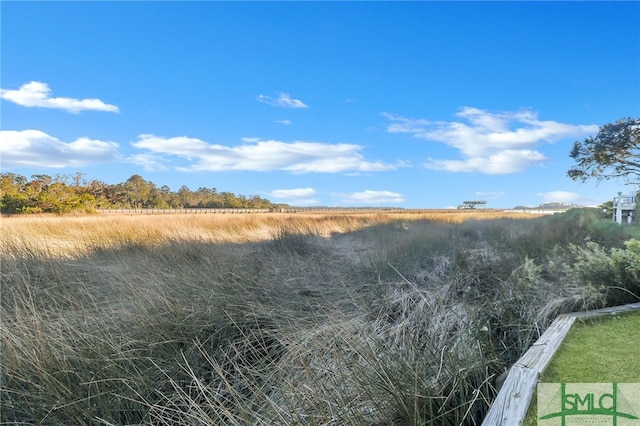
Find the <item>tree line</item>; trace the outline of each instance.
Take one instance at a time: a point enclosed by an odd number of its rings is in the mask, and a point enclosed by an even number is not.
[[[82,172],[71,175],[57,175],[53,177],[44,174],[32,175],[30,179],[15,173],[0,173],[0,211],[6,214],[29,213],[66,213],[75,211],[86,212],[94,212],[98,209],[171,209],[194,208],[253,208],[260,209],[287,208],[287,204],[275,204],[257,195],[247,196],[226,192],[220,192],[215,188],[200,187],[194,192],[184,185],[175,192],[165,185],[160,187],[138,175],[133,175],[123,183],[109,184],[96,180],[86,181]]]

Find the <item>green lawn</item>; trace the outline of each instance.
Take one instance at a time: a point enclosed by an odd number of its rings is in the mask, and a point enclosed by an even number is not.
[[[579,319],[575,322],[562,345],[539,379],[540,383],[608,383],[612,382],[623,383],[631,383],[640,382],[640,352],[637,347],[640,341],[640,312],[629,313],[583,320]],[[535,415],[537,410],[535,394],[524,425],[531,426],[537,424]]]

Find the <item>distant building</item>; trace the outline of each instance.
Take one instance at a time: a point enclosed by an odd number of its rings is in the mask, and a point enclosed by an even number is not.
[[[622,195],[622,193],[618,191],[618,196],[613,198],[613,220],[619,224],[627,223],[631,223],[636,220],[635,216],[636,208],[636,195],[632,194],[626,195]]]
[[[583,208],[585,206],[571,203],[548,202],[535,207],[525,206],[517,206],[510,210],[514,212],[519,212],[535,214],[556,214],[563,213],[569,210],[577,208]]]
[[[480,208],[477,206],[482,206],[486,204],[488,202],[485,200],[477,200],[473,201],[463,201],[463,204],[459,205],[456,209],[475,209]]]

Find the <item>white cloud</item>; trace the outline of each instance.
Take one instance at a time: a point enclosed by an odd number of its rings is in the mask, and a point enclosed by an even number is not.
[[[227,146],[216,144],[211,144],[201,140],[184,136],[167,138],[146,134],[139,136],[138,141],[131,143],[135,147],[147,150],[155,154],[177,156],[192,162],[190,166],[177,169],[183,171],[225,171],[229,170],[262,171],[280,170],[295,173],[334,173],[384,171],[396,169],[399,165],[378,162],[368,162],[361,154],[361,146],[350,144],[334,144],[298,141],[288,142],[250,138],[242,139],[245,143],[239,146]]]
[[[260,141],[261,139],[258,137],[242,137],[241,140],[246,143],[255,143]]]
[[[534,150],[504,150],[491,155],[487,157],[474,157],[463,160],[437,160],[431,159],[424,165],[428,168],[439,170],[455,172],[478,172],[488,174],[507,174],[519,172],[533,164],[539,164],[547,158],[541,153]]]
[[[420,134],[424,133],[426,126],[432,125],[438,123],[422,119],[413,119],[405,118],[401,116],[395,114],[385,113],[381,114],[393,122],[387,127],[387,132],[392,133],[416,133],[416,137]]]
[[[559,190],[541,193],[536,194],[543,199],[543,203],[555,203],[574,204],[578,205],[596,207],[602,203],[602,200],[592,197],[586,197],[577,193],[568,191]]]
[[[312,188],[297,188],[295,189],[281,189],[275,190],[270,193],[270,196],[276,199],[279,199],[288,204],[298,206],[311,206],[320,204],[319,200],[315,198],[316,190]]]
[[[552,192],[540,193],[536,194],[544,199],[544,203],[575,203],[579,201],[582,197],[578,194],[574,192],[564,191],[550,191]]]
[[[47,84],[35,81],[24,84],[17,90],[0,89],[0,96],[1,98],[25,107],[38,107],[60,109],[73,113],[77,113],[87,110],[113,112],[119,112],[119,108],[114,105],[107,104],[98,99],[78,99],[58,97],[54,98],[50,97],[51,90]]]
[[[275,120],[276,123],[282,124],[286,126],[291,125],[293,121],[286,119],[283,120]]]
[[[352,204],[362,204],[371,206],[375,206],[383,204],[394,204],[403,203],[406,201],[405,197],[401,194],[389,191],[385,191],[363,190],[365,191],[348,194],[334,194],[339,197],[341,203]]]
[[[118,144],[114,142],[96,140],[85,138],[79,138],[71,142],[64,142],[39,130],[25,130],[21,131],[0,131],[0,138],[3,142],[2,157],[2,168],[29,167],[51,168],[80,167],[94,163],[115,161],[121,158],[118,148]]]
[[[169,169],[164,163],[162,157],[151,154],[136,154],[131,156],[127,160],[132,163],[142,166],[144,170],[149,172],[166,171]]]
[[[257,97],[258,101],[273,106],[277,107],[290,108],[308,108],[308,106],[300,100],[291,98],[290,94],[283,93],[279,93],[279,96],[276,98],[271,97],[261,94]]]
[[[456,172],[478,172],[490,174],[505,174],[518,172],[545,160],[545,156],[534,148],[545,142],[550,143],[567,138],[578,138],[597,132],[598,125],[572,125],[549,120],[545,121],[539,120],[536,113],[527,110],[493,113],[473,107],[464,107],[455,115],[461,120],[449,122],[407,118],[383,112],[383,116],[391,121],[387,128],[388,133],[412,133],[415,137],[431,141],[440,142],[457,149],[461,156],[462,160],[429,160],[425,167]]]
[[[299,188],[295,189],[280,189],[272,191],[270,195],[275,198],[306,198],[310,197],[315,196],[316,190],[312,188]]]
[[[298,199],[284,200],[282,201],[283,203],[298,207],[311,206],[317,206],[321,204],[321,200],[314,198],[296,198]]]

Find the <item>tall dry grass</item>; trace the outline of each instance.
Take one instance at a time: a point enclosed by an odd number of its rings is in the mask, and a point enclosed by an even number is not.
[[[314,213],[196,214],[148,215],[108,214],[62,216],[52,215],[25,215],[3,216],[0,222],[2,233],[0,244],[10,252],[27,248],[31,251],[38,251],[55,256],[72,256],[99,248],[107,248],[131,244],[161,244],[174,240],[243,243],[272,239],[282,228],[299,233],[310,233],[327,237],[335,233],[351,232],[371,225],[396,221],[434,220],[442,222],[458,223],[475,218],[492,219],[504,217],[533,217],[529,215],[488,210],[464,211],[450,210],[403,213]]]
[[[15,424],[196,424],[439,425],[478,424],[497,393],[496,379],[540,334],[558,312],[596,307],[607,303],[607,292],[598,289],[597,274],[585,278],[570,266],[576,258],[584,263],[595,237],[602,245],[594,258],[602,259],[607,246],[621,250],[627,235],[600,223],[591,213],[534,219],[447,213],[438,216],[383,214],[334,215],[296,214],[157,216],[24,217],[2,219],[1,382],[0,421]],[[618,258],[632,266],[633,252],[620,250]],[[586,286],[576,281],[576,277],[592,280]]]

